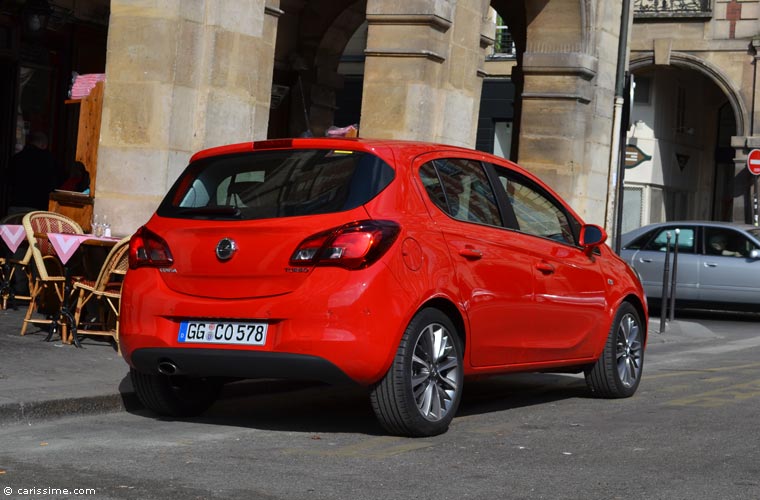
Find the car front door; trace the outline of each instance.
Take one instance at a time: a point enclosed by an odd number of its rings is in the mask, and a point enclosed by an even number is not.
[[[496,176],[506,195],[518,236],[513,237],[517,253],[532,257],[534,272],[534,299],[531,305],[534,328],[522,336],[510,339],[512,351],[517,363],[532,363],[585,358],[593,354],[597,330],[604,322],[606,307],[606,284],[599,262],[600,254],[588,253],[577,245],[581,225],[557,198],[532,180],[508,168],[494,166]]]
[[[705,227],[705,242],[704,253],[701,257],[701,271],[699,297],[700,301],[736,304],[760,304],[760,260],[751,257],[752,250],[759,250],[758,245],[740,232],[730,228],[712,227]]]

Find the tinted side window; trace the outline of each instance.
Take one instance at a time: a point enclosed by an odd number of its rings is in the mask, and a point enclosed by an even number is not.
[[[428,195],[432,202],[444,212],[449,213],[449,209],[447,204],[447,200],[442,186],[433,162],[430,162],[423,165],[420,169],[420,177]]]
[[[495,166],[496,171],[512,207],[518,225],[516,229],[525,233],[575,245],[580,231],[580,223],[568,215],[560,203],[528,179],[506,169]]]
[[[420,177],[432,202],[452,217],[460,220],[495,226],[501,226],[501,218],[494,192],[482,165],[476,161],[461,159],[443,159],[430,162],[422,166],[420,170]]]
[[[729,229],[713,227],[705,227],[705,253],[708,255],[715,255],[737,257],[747,258],[752,250],[756,249],[756,245],[739,232]]]
[[[670,234],[670,241],[671,251],[674,248],[676,235],[674,230],[679,229],[678,240],[678,249],[679,253],[695,253],[696,233],[695,228],[691,227],[670,227],[659,230],[654,237],[641,247],[641,250],[666,252],[668,240],[668,234]]]
[[[650,241],[655,231],[653,230],[644,233],[625,246],[624,249],[633,250],[638,250],[642,248]]]

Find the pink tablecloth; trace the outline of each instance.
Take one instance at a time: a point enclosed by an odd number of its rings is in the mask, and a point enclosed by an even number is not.
[[[14,254],[26,236],[24,229],[22,225],[17,225],[5,224],[0,226],[0,236],[12,252]]]
[[[89,240],[96,240],[114,242],[120,241],[118,238],[104,237],[99,237],[87,234],[82,235],[76,234],[52,233],[47,233],[48,238],[60,260],[65,265],[68,261],[76,252],[82,242]]]

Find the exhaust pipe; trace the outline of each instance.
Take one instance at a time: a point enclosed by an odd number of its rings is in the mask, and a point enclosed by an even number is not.
[[[157,368],[160,373],[168,376],[175,375],[178,371],[177,366],[172,362],[168,360],[164,360],[159,362]]]

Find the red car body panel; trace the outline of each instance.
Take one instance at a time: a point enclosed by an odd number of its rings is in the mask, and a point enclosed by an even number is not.
[[[194,162],[225,155],[284,148],[349,150],[371,152],[395,169],[395,178],[381,193],[356,209],[328,214],[253,220],[199,220],[154,215],[145,226],[164,240],[174,259],[172,266],[130,268],[123,285],[120,330],[121,351],[126,361],[134,366],[133,353],[148,349],[210,349],[217,353],[240,352],[303,355],[326,361],[356,382],[367,386],[381,379],[391,365],[406,326],[421,308],[431,303],[449,313],[463,338],[465,375],[587,366],[600,356],[616,311],[623,301],[632,301],[646,323],[646,308],[642,289],[633,271],[603,244],[596,251],[514,231],[455,220],[444,213],[430,200],[418,175],[420,165],[434,158],[458,157],[493,163],[519,172],[556,197],[548,186],[513,163],[482,153],[456,147],[419,143],[319,138],[270,141],[232,145],[200,152],[190,160]],[[366,219],[392,221],[400,226],[398,237],[378,261],[360,270],[335,267],[294,268],[288,261],[300,243],[313,234],[350,222]],[[194,318],[267,322],[269,329],[265,346],[182,344],[177,338],[180,321]],[[218,260],[213,252],[219,240],[233,236],[240,250],[229,261]]]

